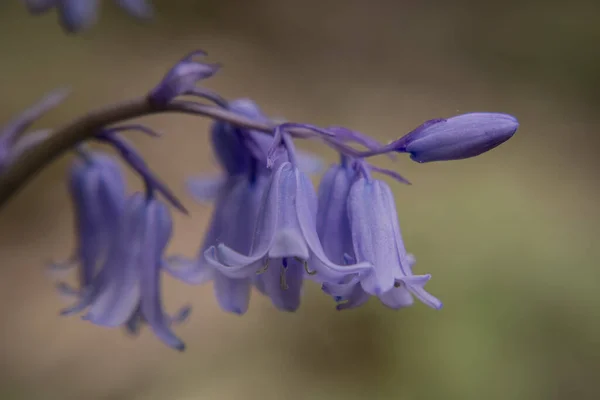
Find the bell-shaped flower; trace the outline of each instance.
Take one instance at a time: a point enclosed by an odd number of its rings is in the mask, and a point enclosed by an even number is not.
[[[282,162],[271,176],[261,204],[249,254],[240,253],[223,243],[208,249],[204,254],[207,260],[227,276],[234,278],[251,277],[259,273],[263,279],[262,285],[266,293],[277,307],[286,310],[293,311],[298,307],[302,279],[305,271],[308,275],[317,275],[319,279],[329,279],[340,280],[349,275],[367,272],[372,266],[367,262],[350,265],[338,265],[329,260],[325,254],[316,232],[317,196],[309,178],[297,168],[292,157],[292,162],[286,161]]]
[[[76,33],[84,30],[92,26],[97,20],[98,14],[99,0],[24,0],[25,5],[30,13],[36,15],[46,13],[55,6],[58,11],[61,24],[66,31],[72,33]],[[152,17],[153,13],[152,7],[148,4],[146,0],[114,0],[118,5],[131,15],[137,18],[144,19]]]
[[[59,283],[59,289],[65,294],[78,294],[92,283],[107,254],[111,237],[124,209],[126,196],[126,187],[120,166],[116,159],[102,153],[84,153],[82,158],[75,161],[70,171],[69,182],[69,189],[75,213],[75,228],[77,244],[73,255],[67,261],[52,265],[53,270],[75,267],[79,267],[79,289],[73,289],[64,283]]]
[[[208,281],[213,281],[215,295],[219,305],[223,310],[241,315],[247,311],[249,303],[251,287],[255,278],[248,276],[232,278],[225,275],[205,259],[204,254],[207,249],[222,243],[234,250],[243,254],[249,254],[253,233],[262,199],[268,180],[267,176],[261,174],[252,178],[248,175],[239,175],[229,178],[219,192],[214,211],[200,251],[196,259],[189,260],[179,256],[167,258],[166,268],[171,275],[190,284],[201,284]]]
[[[425,123],[389,146],[394,147],[395,151],[409,153],[414,161],[422,163],[426,162],[465,159],[479,155],[500,145],[512,137],[518,128],[519,124],[516,118],[508,114],[494,113],[469,113],[446,119],[431,120]]]
[[[182,351],[185,346],[173,333],[170,326],[176,320],[165,315],[161,303],[160,278],[163,267],[163,254],[172,234],[172,220],[168,208],[150,195],[136,193],[127,200],[124,212],[118,222],[111,231],[111,240],[108,251],[100,270],[89,286],[83,291],[77,304],[64,313],[71,314],[85,308],[89,309],[83,318],[95,324],[108,327],[124,326],[130,328],[135,325],[135,321],[144,320],[165,344]],[[187,313],[187,306],[179,315]]]
[[[348,196],[347,204],[353,247],[352,257],[358,262],[370,262],[375,267],[369,273],[356,277],[350,282],[345,282],[341,285],[329,284],[325,291],[343,300],[348,300],[355,305],[363,304],[371,294],[377,296],[387,305],[396,308],[410,304],[407,293],[412,294],[425,304],[436,309],[441,308],[441,302],[424,290],[425,283],[429,281],[431,275],[413,275],[411,266],[415,259],[406,252],[402,238],[393,195],[390,188],[385,182],[366,177],[361,177],[353,183]]]

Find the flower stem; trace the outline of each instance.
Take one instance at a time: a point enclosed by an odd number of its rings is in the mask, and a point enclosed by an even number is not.
[[[87,113],[53,132],[51,136],[38,145],[25,152],[0,174],[0,208],[4,206],[11,197],[24,187],[26,183],[46,166],[79,143],[92,138],[104,127],[134,118],[161,113],[180,113],[196,115],[231,123],[237,126],[273,134],[276,124],[247,118],[236,113],[222,108],[188,101],[174,101],[164,106],[157,106],[150,103],[146,97],[139,98],[110,105]],[[315,135],[310,130],[299,128],[291,128],[287,130],[292,136],[299,138],[308,138]]]

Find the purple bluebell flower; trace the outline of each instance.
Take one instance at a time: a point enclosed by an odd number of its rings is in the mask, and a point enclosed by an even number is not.
[[[51,130],[40,130],[23,135],[30,125],[38,119],[44,114],[64,101],[69,92],[67,89],[57,89],[47,94],[41,99],[5,125],[0,130],[0,172],[8,165],[16,159],[24,152],[46,139],[50,134]]]
[[[217,159],[224,170],[224,174],[216,178],[196,178],[188,182],[188,187],[196,199],[203,201],[215,201],[215,208],[202,245],[197,258],[191,260],[180,256],[167,258],[166,269],[175,277],[191,284],[201,284],[212,280],[217,301],[223,310],[243,315],[248,309],[251,288],[256,279],[251,277],[229,278],[214,268],[204,257],[204,253],[209,247],[224,243],[242,253],[248,254],[259,209],[270,172],[266,167],[266,148],[271,145],[273,138],[263,133],[245,130],[223,122],[214,122],[211,131],[211,140]],[[261,119],[265,118],[255,103],[246,99],[239,99],[229,103],[228,107],[232,110],[253,119]],[[249,146],[255,146],[253,152]]]
[[[23,0],[29,12],[36,15],[45,13],[56,6],[61,24],[66,31],[72,33],[76,33],[87,29],[97,22],[98,14],[99,0]],[[114,0],[118,5],[131,15],[140,19],[147,19],[153,16],[153,12],[152,8],[146,0]]]
[[[396,151],[409,153],[413,160],[421,163],[428,162],[464,159],[476,156],[495,148],[512,137],[518,128],[519,124],[516,118],[508,114],[494,113],[469,113],[446,119],[439,119],[428,121],[403,137],[387,146],[385,146]]]
[[[178,96],[183,95],[203,94],[197,91],[197,83],[211,77],[221,68],[220,64],[212,64],[196,61],[194,57],[203,57],[207,55],[204,51],[199,50],[191,53],[182,58],[176,65],[171,68],[156,87],[152,89],[148,96],[149,100],[154,104],[161,106],[166,105]]]
[[[101,153],[91,153],[83,152],[82,157],[74,162],[69,175],[69,190],[73,203],[75,215],[75,228],[77,243],[74,253],[67,261],[53,265],[53,270],[78,266],[79,278],[79,289],[72,289],[64,283],[59,283],[59,289],[65,294],[78,294],[90,285],[95,277],[107,254],[111,237],[124,209],[126,196],[126,186],[120,165],[115,158]]]
[[[69,315],[84,309],[89,309],[83,318],[97,325],[109,327],[124,326],[132,332],[141,320],[147,323],[159,339],[169,346],[179,350],[184,350],[184,343],[174,335],[170,327],[179,318],[172,318],[164,314],[161,302],[160,279],[163,266],[163,254],[172,234],[172,219],[167,206],[155,199],[149,194],[136,193],[127,200],[124,211],[117,224],[111,227],[111,240],[100,270],[90,284],[81,293],[78,303],[69,309],[65,310],[64,314]],[[187,306],[178,315],[187,315],[189,311]]]
[[[189,260],[179,256],[168,258],[166,264],[166,268],[171,275],[190,284],[201,284],[209,281],[213,281],[215,295],[219,305],[223,310],[241,315],[247,311],[249,303],[251,287],[255,279],[251,276],[238,277],[232,278],[225,275],[213,266],[204,256],[205,251],[209,248],[222,243],[243,254],[249,254],[255,225],[263,196],[268,180],[267,176],[260,174],[250,180],[250,175],[239,175],[229,178],[219,192],[212,217],[202,245],[196,259]]]
[[[247,255],[239,252],[222,243],[208,249],[205,253],[206,259],[225,275],[234,278],[252,277],[260,274],[262,287],[277,308],[292,311],[298,309],[303,275],[316,275],[321,279],[341,279],[351,274],[363,273],[371,268],[370,263],[359,263],[355,265],[338,265],[330,261],[325,254],[316,232],[317,198],[313,187],[307,176],[299,170],[296,164],[291,143],[287,140],[286,145],[290,161],[285,160],[279,164],[271,176],[262,201],[250,251]]]
[[[339,309],[356,307],[367,301],[370,296],[378,296],[383,303],[394,308],[400,308],[412,304],[410,293],[430,307],[438,309],[442,306],[441,302],[423,289],[425,283],[429,281],[431,275],[414,275],[412,271],[413,257],[407,254],[401,235],[393,195],[390,188],[385,182],[373,179],[363,171],[363,176],[359,177],[352,185],[347,198],[347,206],[353,252],[345,254],[351,262],[371,262],[375,268],[369,273],[353,277],[349,280],[325,283],[323,289],[337,299],[347,303],[338,306]]]

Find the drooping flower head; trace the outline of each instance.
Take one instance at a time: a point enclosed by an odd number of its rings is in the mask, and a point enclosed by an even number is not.
[[[324,290],[328,293],[349,303],[340,307],[343,308],[362,304],[371,296],[378,296],[386,305],[396,308],[410,304],[408,300],[410,293],[426,304],[434,308],[440,308],[442,303],[424,290],[423,286],[430,279],[431,275],[413,275],[412,270],[413,258],[406,252],[398,222],[398,218],[392,191],[386,183],[372,178],[367,170],[363,168],[362,160],[356,164],[360,171],[349,190],[346,202],[347,212],[352,248],[343,247],[346,258],[358,262],[370,262],[374,268],[369,272],[345,281],[325,283]],[[341,190],[348,190],[345,184]]]
[[[152,330],[165,344],[178,350],[184,350],[185,346],[171,331],[170,325],[188,314],[188,306],[178,313],[180,317],[172,318],[166,315],[162,308],[160,287],[163,264],[163,254],[172,234],[172,219],[167,206],[150,195],[137,192],[127,200],[124,211],[117,224],[112,227],[110,244],[101,268],[89,285],[83,290],[77,303],[62,313],[68,315],[87,309],[84,319],[101,326],[112,327],[124,326],[131,331],[135,331],[134,327],[141,321],[146,322]]]
[[[339,265],[332,262],[325,255],[316,231],[317,205],[316,193],[308,177],[298,168],[295,156],[295,152],[290,136],[281,134],[287,157],[274,162],[274,171],[270,177],[261,203],[249,254],[240,253],[223,242],[209,248],[204,254],[208,262],[224,274],[232,278],[254,277],[258,273],[260,277],[261,287],[277,308],[288,311],[294,311],[299,307],[302,282],[305,275],[314,275],[322,279],[342,279],[349,275],[363,273],[372,267],[369,263],[361,263],[354,265]]]
[[[220,306],[223,310],[243,315],[248,309],[251,288],[255,279],[251,277],[230,278],[218,270],[205,259],[204,252],[210,247],[223,243],[243,254],[249,253],[259,209],[271,171],[266,168],[266,152],[273,139],[264,133],[249,131],[221,122],[216,122],[211,129],[211,140],[215,154],[225,173],[215,178],[194,178],[188,182],[188,186],[195,198],[201,201],[215,201],[215,208],[208,229],[197,257],[193,259],[177,256],[168,258],[166,265],[169,272],[177,278],[191,284],[201,284],[209,281],[213,282],[215,295]],[[265,118],[258,107],[252,101],[241,99],[229,103],[229,108],[250,118],[260,119]]]
[[[118,225],[125,206],[126,188],[120,165],[115,158],[102,153],[93,153],[83,152],[82,157],[74,162],[70,172],[69,181],[69,190],[72,200],[75,216],[75,229],[77,244],[74,252],[67,262],[54,265],[54,269],[61,267],[78,267],[79,277],[79,289],[70,289],[66,284],[62,283],[58,287],[65,293],[79,293],[91,284],[105,260],[114,231]]]

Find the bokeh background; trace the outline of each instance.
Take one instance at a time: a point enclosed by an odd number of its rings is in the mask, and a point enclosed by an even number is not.
[[[270,115],[320,125],[341,124],[386,140],[395,139],[427,119],[474,111],[495,111],[516,114],[522,125],[513,140],[474,160],[418,165],[403,157],[393,167],[415,183],[410,187],[393,184],[407,249],[418,257],[417,271],[434,275],[427,288],[446,303],[441,312],[418,305],[395,313],[374,300],[352,312],[336,312],[333,303],[313,285],[306,290],[303,307],[295,314],[278,313],[266,299],[254,295],[249,313],[241,318],[219,311],[210,286],[191,287],[166,279],[165,286],[167,310],[189,302],[195,306],[190,321],[176,330],[189,346],[183,355],[164,347],[147,329],[137,339],[57,314],[66,303],[57,294],[43,264],[68,256],[73,246],[72,219],[64,179],[70,155],[41,173],[0,212],[0,399],[407,399],[600,399],[600,335],[598,179],[600,80],[600,3],[591,1],[517,0],[492,1],[292,0],[154,0],[158,15],[152,23],[137,23],[106,0],[99,23],[83,36],[67,36],[57,27],[55,14],[30,18],[17,0],[0,4],[0,121],[5,121],[55,87],[69,85],[74,91],[64,105],[50,113],[37,126],[56,127],[92,108],[145,93],[181,55],[199,47],[226,67],[206,84],[228,98],[251,97]],[[129,134],[154,168],[186,201],[192,217],[176,216],[176,236],[169,251],[193,256],[196,251],[212,209],[195,203],[185,193],[185,177],[217,171],[207,141],[208,120],[171,114],[142,120],[165,135],[161,140]],[[323,158],[333,160],[333,152],[312,146]],[[141,185],[130,173],[132,190]],[[392,167],[391,161],[380,159],[382,166]]]

